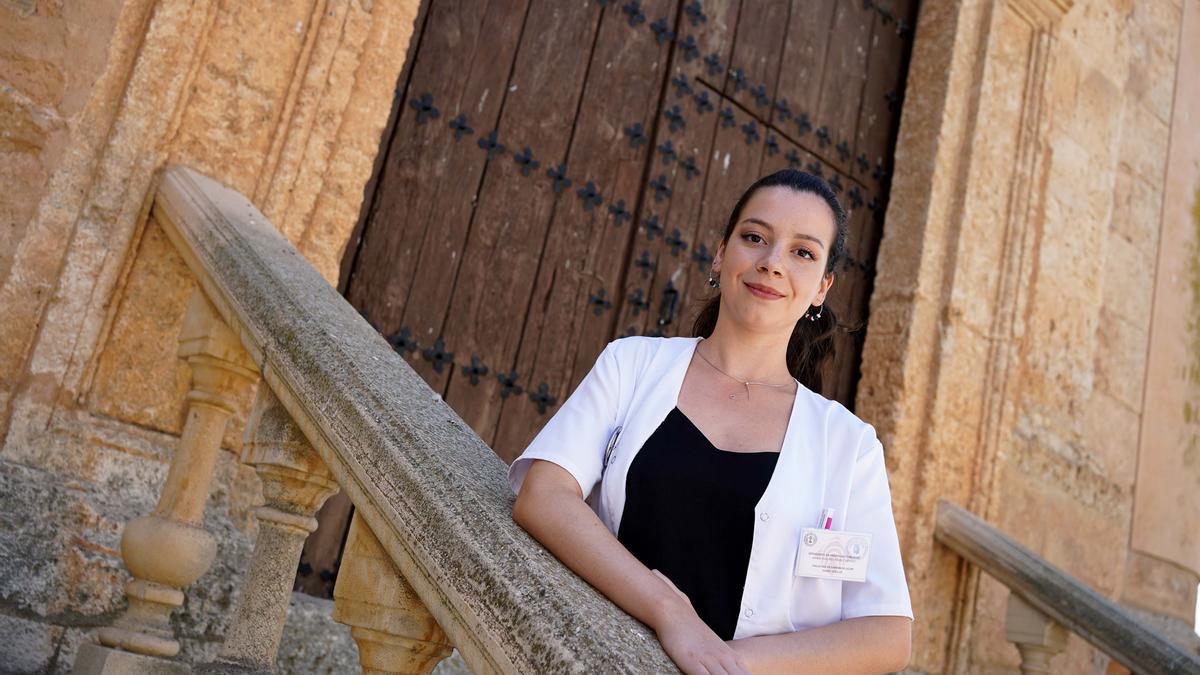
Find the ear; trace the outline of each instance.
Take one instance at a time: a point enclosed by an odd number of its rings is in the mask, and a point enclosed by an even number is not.
[[[819,306],[824,303],[826,296],[834,281],[835,275],[831,273],[824,276],[822,279],[821,285],[818,292],[811,303],[814,306]]]
[[[712,265],[718,271],[721,266],[725,249],[725,243],[723,240],[719,242],[717,250],[714,255]]]

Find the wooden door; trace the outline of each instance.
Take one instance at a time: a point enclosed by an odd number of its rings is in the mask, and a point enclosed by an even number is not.
[[[851,215],[848,264],[842,268],[827,302],[853,330],[838,334],[836,358],[825,371],[824,394],[852,408],[875,255],[884,210],[916,0],[599,0],[565,3],[560,0],[430,1],[424,4],[363,214],[344,261],[342,290],[422,376],[507,462],[517,456],[590,368],[606,342],[623,335],[689,335],[694,314],[708,294],[707,269],[731,208],[742,191],[759,176],[790,165],[830,180]],[[330,515],[314,537],[340,542],[344,515]],[[314,575],[333,561],[308,559]]]

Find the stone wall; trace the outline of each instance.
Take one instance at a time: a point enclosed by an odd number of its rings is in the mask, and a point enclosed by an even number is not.
[[[879,425],[889,456],[897,513],[917,615],[914,672],[1001,672],[1015,670],[1020,658],[1003,631],[1007,588],[973,570],[932,539],[932,510],[942,497],[968,507],[1038,553],[1113,599],[1125,600],[1135,490],[1155,490],[1156,484],[1138,484],[1139,433],[1146,410],[1147,355],[1182,13],[1180,0],[1010,0],[1006,2],[925,2],[922,7],[897,154],[896,176],[881,249],[858,403],[860,414]],[[1063,672],[1102,672],[1109,660],[1075,635],[1054,668]],[[1181,569],[1191,586],[1172,580],[1173,607],[1195,606],[1195,577],[1200,561],[1193,556]],[[1160,524],[1165,539],[1185,539],[1186,518]],[[1194,483],[1200,469],[1174,458],[1170,466]],[[1195,121],[1178,132],[1195,134]]]
[[[180,322],[193,282],[148,211],[158,169],[169,163],[187,163],[250,196],[324,276],[333,281],[371,173],[417,14],[417,1],[287,0],[269,6],[220,0],[135,0],[76,3],[48,0],[0,1],[0,173],[5,189],[0,196],[0,482],[0,624],[22,639],[5,641],[0,661],[19,672],[67,672],[87,631],[111,621],[124,606],[120,535],[125,523],[152,510],[181,428],[190,369],[175,356]],[[220,542],[217,562],[190,590],[174,621],[187,661],[203,661],[215,656],[250,555],[259,487],[254,471],[237,463],[241,422],[228,429],[204,523]],[[346,628],[330,623],[326,606],[305,606],[280,657],[288,670],[343,672],[356,660]]]

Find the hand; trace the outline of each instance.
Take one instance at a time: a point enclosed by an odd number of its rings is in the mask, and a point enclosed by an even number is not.
[[[678,617],[666,622],[656,632],[663,649],[685,675],[750,675],[750,671],[741,657],[730,644],[724,641],[693,612],[681,613]]]
[[[679,611],[656,630],[658,638],[667,654],[685,674],[712,675],[749,675],[749,670],[730,643],[722,640],[696,614],[687,595],[680,590],[662,573],[654,568],[653,573],[661,579],[686,603],[689,610]]]

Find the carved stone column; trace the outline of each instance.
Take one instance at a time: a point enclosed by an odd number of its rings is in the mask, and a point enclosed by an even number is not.
[[[1027,603],[1014,593],[1010,593],[1006,613],[1006,638],[1016,644],[1022,658],[1021,671],[1026,674],[1054,673],[1050,666],[1051,659],[1065,649],[1068,638],[1068,632],[1064,627]]]
[[[283,631],[300,553],[306,537],[318,526],[314,515],[327,498],[337,491],[337,486],[320,458],[273,393],[265,386],[259,389],[253,415],[247,428],[248,441],[244,447],[243,461],[254,466],[261,479],[265,504],[256,510],[259,528],[251,565],[242,585],[235,616],[217,664],[204,667],[201,671],[227,672],[232,670],[269,671],[273,667]]]
[[[350,626],[359,650],[360,660],[364,673],[428,673],[452,652],[452,646],[441,628],[394,565],[369,527],[356,511],[346,542],[334,592],[335,602],[334,619]]]
[[[244,392],[258,381],[257,369],[237,340],[200,291],[193,293],[180,334],[179,356],[187,360],[193,372],[186,423],[154,513],[130,522],[123,532],[121,546],[123,561],[134,578],[126,587],[128,609],[113,625],[97,630],[96,639],[110,651],[90,644],[80,651],[75,672],[128,672],[129,667],[143,672],[174,667],[168,661],[157,664],[115,650],[152,657],[175,657],[180,647],[169,626],[170,612],[184,602],[183,590],[207,571],[216,554],[216,540],[201,527],[204,508],[225,428]]]

